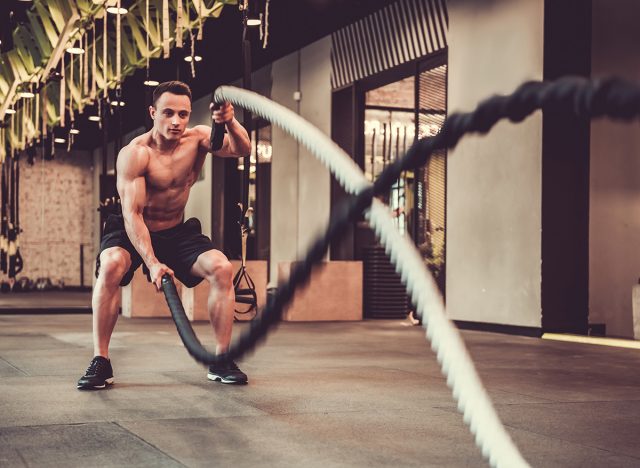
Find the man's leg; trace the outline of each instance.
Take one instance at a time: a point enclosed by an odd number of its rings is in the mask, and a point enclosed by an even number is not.
[[[131,266],[130,254],[124,249],[119,247],[112,247],[104,250],[100,255],[100,271],[92,294],[93,329],[94,356],[102,356],[108,359],[109,355],[108,350],[111,336],[118,317],[118,295],[120,282]]]
[[[231,338],[235,303],[235,296],[233,286],[233,268],[227,258],[220,252],[216,250],[211,250],[201,253],[191,269],[191,274],[204,278],[210,283],[210,290],[207,305],[211,323],[217,340],[216,353],[221,354],[228,350]],[[208,376],[210,380],[233,384],[245,384],[248,380],[246,375],[237,366],[233,361],[230,360],[220,365],[213,365],[209,367]]]
[[[110,339],[118,317],[117,295],[120,282],[131,266],[131,260],[130,255],[126,250],[119,247],[112,247],[104,250],[100,255],[100,269],[92,297],[94,357],[84,375],[78,381],[77,388],[83,390],[101,389],[114,382],[113,373],[108,351]]]
[[[199,255],[191,270],[192,274],[206,279],[211,284],[207,304],[210,320],[213,327],[217,342],[216,350],[218,354],[226,352],[230,342],[232,331],[235,297],[232,281],[234,276],[232,266],[224,254],[216,250],[210,250]]]

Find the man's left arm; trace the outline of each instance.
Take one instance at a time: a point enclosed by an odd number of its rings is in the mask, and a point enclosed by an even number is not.
[[[214,155],[224,157],[242,157],[250,155],[251,151],[251,143],[246,129],[235,119],[233,106],[229,103],[223,103],[219,110],[212,110],[212,118],[214,123],[224,123],[226,128],[222,147],[218,150],[211,153]],[[197,127],[201,135],[201,147],[207,151],[211,151],[210,145],[211,127],[202,125]]]

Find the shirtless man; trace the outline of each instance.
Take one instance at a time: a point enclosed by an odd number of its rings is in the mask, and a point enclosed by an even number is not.
[[[114,382],[108,347],[118,317],[117,294],[120,287],[130,282],[136,269],[142,264],[155,286],[160,290],[162,276],[166,273],[176,277],[188,287],[193,287],[205,278],[210,284],[208,311],[217,341],[216,353],[221,354],[227,350],[231,337],[235,296],[232,283],[233,270],[230,263],[223,253],[214,249],[210,239],[202,234],[200,223],[195,217],[184,221],[184,209],[192,186],[196,181],[210,148],[210,127],[202,125],[187,129],[191,110],[191,92],[186,84],[176,81],[161,83],[153,93],[153,105],[148,108],[154,125],[150,131],[136,138],[120,151],[117,162],[117,188],[121,199],[122,216],[109,216],[106,222],[96,269],[97,280],[92,297],[94,357],[84,376],[78,382],[77,389],[100,389]],[[215,123],[225,123],[227,131],[222,148],[212,154],[224,157],[247,156],[251,150],[248,134],[234,117],[233,105],[226,103],[211,114]],[[209,367],[208,379],[225,383],[247,383],[247,377],[231,360],[222,365]]]

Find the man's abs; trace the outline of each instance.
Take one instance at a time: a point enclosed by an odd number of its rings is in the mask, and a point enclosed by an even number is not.
[[[179,191],[173,190],[168,190],[161,192],[147,194],[147,202],[143,211],[143,218],[147,226],[150,231],[158,231],[170,228],[182,222],[184,215],[184,211],[189,194],[190,187],[186,187]]]

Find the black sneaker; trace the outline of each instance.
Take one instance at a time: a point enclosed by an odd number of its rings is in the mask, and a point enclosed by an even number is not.
[[[231,360],[215,365],[210,365],[208,370],[207,379],[214,381],[219,381],[226,384],[246,384],[248,381],[247,375],[239,369],[237,365]]]
[[[101,356],[95,356],[91,362],[84,376],[80,378],[77,384],[77,388],[82,390],[91,389],[101,389],[114,383],[113,372],[111,364],[109,360]]]

